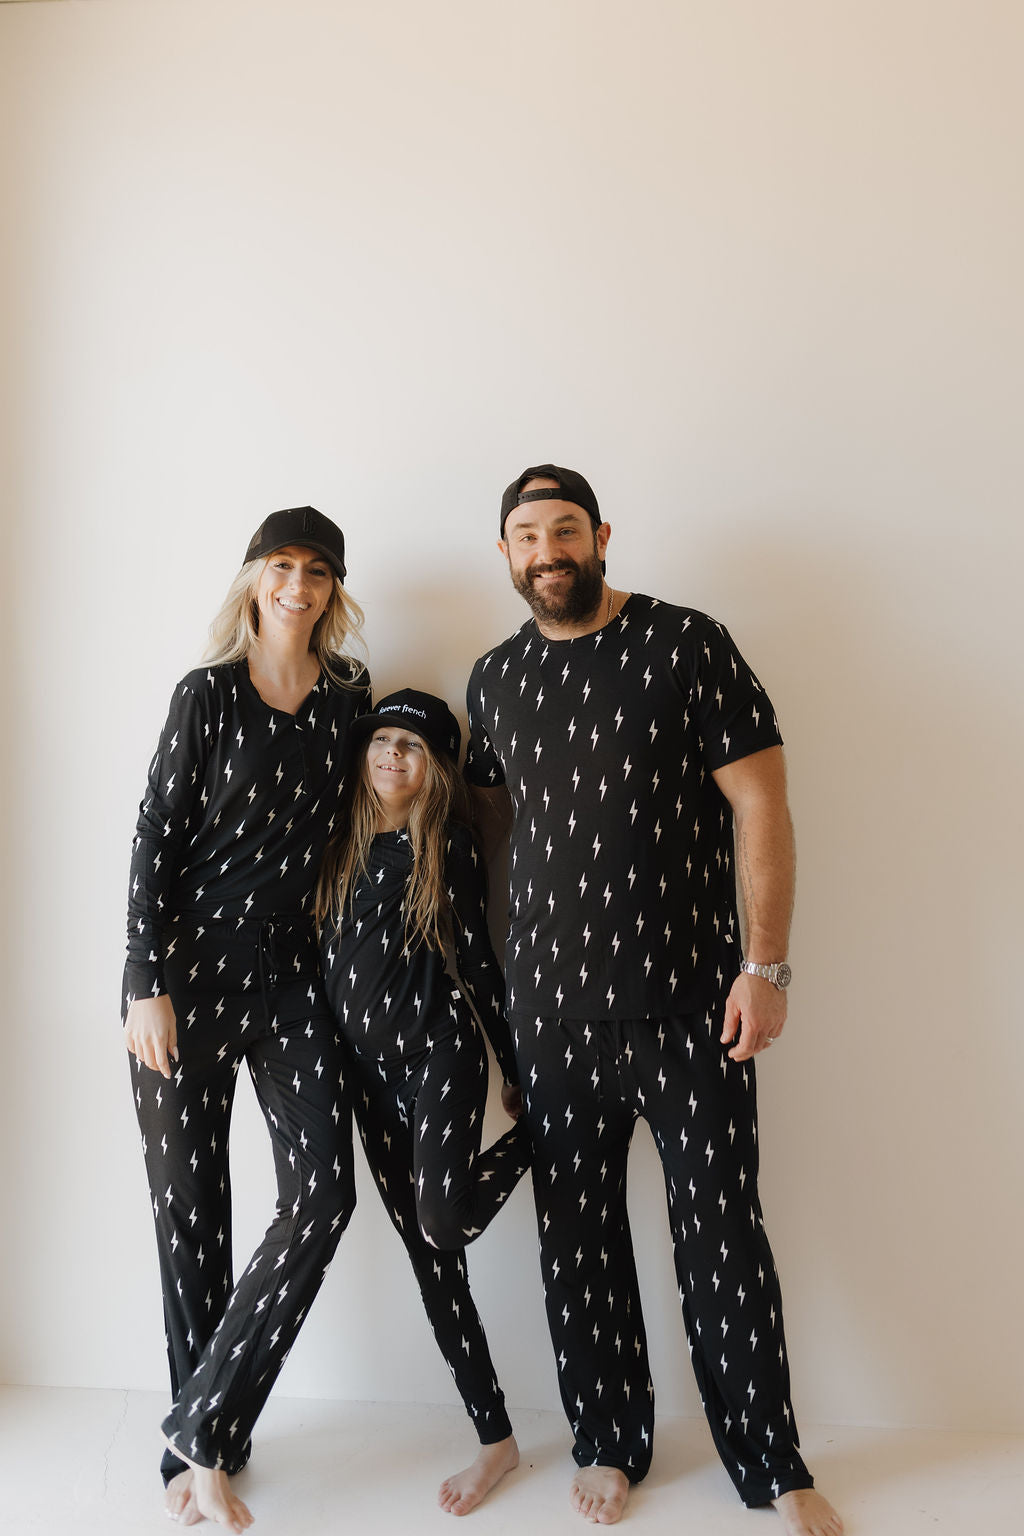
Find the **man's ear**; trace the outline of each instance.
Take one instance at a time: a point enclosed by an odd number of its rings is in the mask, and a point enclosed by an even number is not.
[[[599,558],[603,559],[611,536],[611,527],[609,523],[603,522],[595,531],[595,539]]]
[[[500,538],[496,542],[496,546],[508,563],[509,557],[508,545],[505,540]]]

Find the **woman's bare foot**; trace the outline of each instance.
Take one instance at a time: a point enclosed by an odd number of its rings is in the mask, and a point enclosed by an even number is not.
[[[198,1466],[182,1453],[178,1446],[172,1444],[171,1449],[190,1469],[192,1480],[191,1499],[197,1512],[195,1517],[185,1522],[194,1524],[199,1519],[205,1518],[237,1535],[252,1526],[254,1518],[244,1503],[231,1490],[228,1476],[225,1472]]]
[[[774,1506],[781,1518],[787,1536],[841,1536],[843,1525],[839,1515],[822,1495],[813,1489],[791,1491],[774,1500]]]
[[[578,1471],[571,1484],[570,1495],[574,1510],[590,1522],[607,1524],[616,1523],[623,1513],[630,1485],[626,1476],[619,1468],[598,1465],[583,1468]]]
[[[193,1525],[204,1519],[196,1504],[193,1485],[193,1472],[190,1467],[175,1476],[167,1485],[165,1491],[165,1507],[167,1514],[181,1525]]]
[[[513,1435],[503,1440],[482,1446],[473,1464],[443,1481],[439,1491],[438,1502],[441,1509],[456,1515],[465,1515],[475,1509],[504,1475],[519,1465],[519,1451]]]

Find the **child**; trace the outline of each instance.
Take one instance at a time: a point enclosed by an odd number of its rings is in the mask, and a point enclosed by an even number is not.
[[[468,1284],[464,1247],[488,1225],[528,1166],[530,1154],[511,1039],[504,1013],[504,983],[487,934],[484,871],[468,827],[455,818],[466,798],[457,763],[461,730],[443,700],[408,688],[391,695],[349,727],[356,758],[347,782],[339,823],[325,855],[317,897],[322,961],[328,996],[349,1056],[356,1118],[368,1161],[393,1223],[407,1248],[435,1336],[478,1432],[482,1448],[474,1464],[441,1485],[439,1504],[454,1514],[467,1514],[518,1460],[518,1451]],[[445,948],[450,943],[463,989],[487,1031],[504,1079],[502,1102],[517,1124],[483,1154],[480,1145],[487,1088],[487,1060],[481,1034],[460,990],[446,972]]]

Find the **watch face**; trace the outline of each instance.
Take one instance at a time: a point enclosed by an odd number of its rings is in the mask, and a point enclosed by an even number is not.
[[[792,979],[792,972],[790,966],[785,963],[780,963],[776,969],[775,984],[778,987],[784,989],[788,987]]]

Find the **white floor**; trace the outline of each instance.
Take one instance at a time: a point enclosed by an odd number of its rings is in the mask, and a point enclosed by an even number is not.
[[[254,1459],[237,1484],[263,1532],[291,1536],[340,1536],[340,1532],[393,1536],[453,1529],[433,1501],[440,1478],[470,1460],[476,1445],[460,1408],[272,1399],[258,1426]],[[6,1536],[66,1532],[167,1532],[156,1468],[162,1398],[157,1394],[0,1387],[0,1528]],[[1024,1439],[929,1431],[803,1426],[803,1450],[820,1486],[845,1517],[847,1536],[968,1536],[1024,1530]],[[649,1536],[770,1536],[779,1526],[772,1511],[745,1511],[719,1466],[702,1420],[661,1419],[652,1473],[631,1495],[624,1524]],[[566,1494],[571,1469],[565,1425],[559,1414],[514,1412],[522,1466],[468,1520],[467,1536],[578,1536],[584,1526],[569,1509]]]

